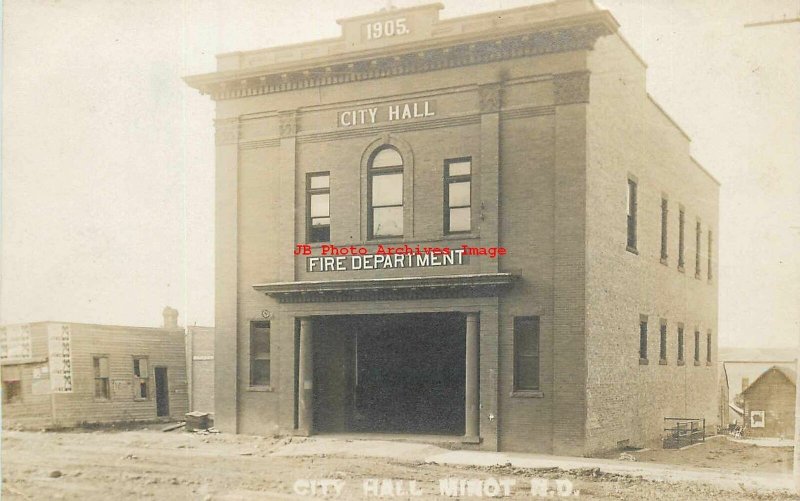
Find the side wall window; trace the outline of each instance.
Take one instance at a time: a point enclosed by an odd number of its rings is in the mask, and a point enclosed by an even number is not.
[[[683,271],[685,264],[685,211],[682,206],[679,210],[679,232],[678,239],[679,243],[678,256],[678,269]]]
[[[627,248],[631,251],[636,251],[637,247],[637,217],[638,193],[637,184],[634,179],[628,178],[627,203]]]
[[[684,362],[684,327],[681,323],[678,326],[678,351],[677,355],[678,363],[681,364]]]
[[[640,318],[639,347],[639,353],[640,363],[646,363],[648,355],[647,344],[648,346],[648,321],[647,317],[642,315]]]
[[[662,263],[666,264],[668,256],[668,201],[666,198],[662,198],[661,203],[661,247],[660,258]]]
[[[403,197],[403,159],[397,150],[388,145],[377,151],[370,161],[368,168],[368,216],[369,238],[377,238],[399,236],[403,235],[404,202]]]
[[[514,317],[514,390],[540,390],[539,372],[540,360],[539,354],[540,332],[540,324],[538,315],[530,317]]]
[[[270,323],[267,321],[252,321],[250,328],[250,386],[269,386],[270,382]]]
[[[694,334],[694,361],[699,364],[700,358],[700,334],[699,330],[696,330]]]
[[[471,228],[471,159],[466,157],[461,159],[451,159],[445,161],[444,193],[444,233],[470,232]]]
[[[328,172],[321,172],[308,174],[307,179],[307,205],[308,209],[307,222],[308,233],[307,237],[309,242],[330,242],[330,176]]]
[[[660,349],[659,358],[660,362],[667,362],[667,322],[665,319],[661,319],[660,324],[660,334],[659,345]]]
[[[696,225],[696,237],[695,270],[695,277],[700,279],[701,275],[701,251],[702,235],[701,224],[700,220],[697,220]]]

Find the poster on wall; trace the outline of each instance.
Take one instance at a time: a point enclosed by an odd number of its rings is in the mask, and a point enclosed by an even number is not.
[[[765,411],[751,411],[750,416],[750,428],[765,428]]]
[[[57,393],[71,393],[73,388],[72,379],[71,338],[70,326],[63,324],[50,324],[48,327],[48,342],[50,385],[52,392]]]
[[[21,324],[19,325],[10,325],[0,329],[0,360],[25,360],[32,358],[32,348],[30,330],[30,324]]]

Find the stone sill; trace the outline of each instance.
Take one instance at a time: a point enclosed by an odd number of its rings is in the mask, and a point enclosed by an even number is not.
[[[272,392],[275,390],[270,386],[248,386],[246,391],[255,392]]]
[[[694,366],[700,366],[701,364],[699,360],[694,360]]]
[[[627,246],[626,246],[626,250],[636,255],[640,254],[639,253],[638,251],[635,247]]]
[[[545,394],[541,391],[533,390],[518,390],[510,392],[510,397],[515,398],[543,398]]]
[[[683,360],[679,360],[677,363],[678,366],[683,366],[685,365],[685,361]]]
[[[639,365],[649,365],[649,363],[648,359],[644,358],[640,358],[639,361]]]
[[[660,359],[659,361],[659,365],[668,365],[668,363],[667,359]]]

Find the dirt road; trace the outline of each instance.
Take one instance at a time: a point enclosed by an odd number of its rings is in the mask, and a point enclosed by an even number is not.
[[[196,500],[375,499],[430,499],[472,499],[479,492],[485,497],[493,493],[506,494],[505,499],[532,499],[531,480],[536,494],[540,488],[568,492],[570,488],[580,492],[579,499],[652,499],[675,500],[702,499],[795,499],[787,494],[761,494],[727,491],[692,483],[670,483],[649,481],[592,470],[554,471],[531,470],[506,467],[473,468],[425,464],[398,457],[391,461],[360,457],[352,458],[324,455],[313,457],[289,457],[272,455],[291,441],[304,440],[296,438],[274,438],[228,435],[201,435],[178,432],[163,433],[157,430],[41,433],[3,430],[2,440],[3,500],[56,499],[107,500],[147,499]],[[463,495],[440,497],[443,487],[445,493]]]

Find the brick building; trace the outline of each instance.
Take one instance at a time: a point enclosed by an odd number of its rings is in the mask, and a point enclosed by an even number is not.
[[[432,433],[459,436],[480,448],[581,455],[626,445],[644,445],[660,439],[666,417],[717,419],[717,252],[718,184],[690,155],[688,137],[645,91],[645,64],[618,33],[616,19],[587,0],[562,1],[447,20],[439,19],[440,3],[339,20],[343,33],[336,39],[218,56],[218,72],[186,78],[188,83],[216,101],[216,424],[225,431],[256,434],[350,432]],[[502,248],[498,255],[468,255],[471,248]],[[400,247],[405,254],[386,256],[387,247]],[[426,253],[424,247],[444,249],[442,254]]]
[[[0,375],[2,379],[2,417],[4,426],[72,426],[87,423],[181,419],[188,409],[184,330],[177,325],[178,311],[165,307],[163,328],[155,328],[56,322],[40,322],[0,327]]]

